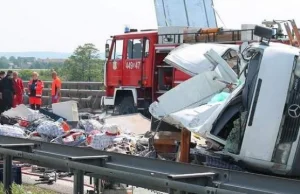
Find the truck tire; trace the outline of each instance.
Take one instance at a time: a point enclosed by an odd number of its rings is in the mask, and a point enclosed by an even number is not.
[[[143,109],[142,113],[146,118],[151,119],[151,115],[152,116],[150,112],[149,111],[149,107],[151,103],[148,101],[144,101],[143,105],[144,111]]]
[[[121,101],[119,105],[115,107],[115,111],[114,111],[116,115],[123,115],[137,113],[137,110],[135,106],[134,107],[134,102],[132,97],[124,97]]]

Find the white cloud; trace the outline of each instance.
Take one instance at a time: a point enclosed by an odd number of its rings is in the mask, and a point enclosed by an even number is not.
[[[298,13],[300,5],[300,1],[294,0],[285,0],[284,2],[277,0],[214,0],[214,3],[218,13],[219,13],[227,28],[240,28],[242,24],[260,24],[264,20],[284,20],[295,19],[300,25],[300,17]],[[220,21],[219,24],[223,24]]]
[[[111,0],[107,1],[103,0],[14,0],[0,0],[1,11],[0,13],[1,21],[0,30],[1,34],[0,39],[0,51],[73,51],[79,44],[83,44],[87,42],[93,42],[98,48],[103,50],[105,40],[114,34],[122,33],[125,23],[138,28],[142,28],[155,27],[156,23],[154,8],[151,1],[146,0],[142,2],[144,0]]]

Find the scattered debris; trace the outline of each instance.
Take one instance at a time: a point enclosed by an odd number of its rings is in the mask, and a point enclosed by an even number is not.
[[[49,184],[54,184],[52,183],[56,182],[57,178],[56,178],[57,176],[55,171],[54,171],[50,173],[44,173],[41,175],[40,175],[38,180],[35,181],[40,182],[36,184],[42,184],[42,183],[46,184],[44,183]]]
[[[55,113],[48,109],[42,109],[39,111],[35,111],[28,108],[24,105],[20,105],[7,111],[2,114],[2,120],[5,124],[0,126],[0,135],[17,137],[66,145],[71,146],[91,147],[91,148],[113,152],[136,155],[140,155],[139,153],[148,149],[148,140],[150,136],[147,137],[143,135],[150,129],[150,121],[140,114],[136,114],[120,116],[109,116],[105,114],[99,114],[95,115],[90,113],[81,113],[77,114],[77,105],[72,101],[70,102],[64,102],[63,106],[65,110],[70,110],[64,112],[56,106]],[[69,120],[64,118],[71,118],[71,123]],[[35,170],[39,170],[43,169],[36,168]]]

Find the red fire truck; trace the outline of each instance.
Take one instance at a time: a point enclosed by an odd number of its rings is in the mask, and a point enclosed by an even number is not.
[[[183,33],[171,34],[161,34],[156,30],[142,30],[138,32],[137,30],[130,30],[122,34],[113,36],[107,41],[106,48],[106,61],[104,69],[104,82],[106,90],[106,96],[103,96],[101,102],[106,108],[110,107],[114,109],[114,114],[130,114],[138,111],[147,114],[149,105],[161,95],[182,82],[190,78],[190,76],[164,63],[164,59],[172,49],[183,43],[205,43],[210,42],[238,44],[242,44],[242,34],[246,32],[250,42],[254,40],[253,30],[236,30],[224,31],[218,28],[204,29],[191,33],[183,30]],[[227,59],[232,59],[231,52],[229,52],[222,58]]]

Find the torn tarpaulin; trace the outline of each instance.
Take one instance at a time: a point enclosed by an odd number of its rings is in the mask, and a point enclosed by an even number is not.
[[[149,111],[155,118],[159,119],[166,116],[170,114],[184,109],[197,107],[200,105],[208,103],[213,96],[214,95],[220,92],[225,88],[225,84],[214,80],[214,78],[218,76],[216,72],[210,71],[211,72],[206,72],[191,78],[172,89],[158,98],[158,100],[150,105]]]
[[[178,69],[194,77],[180,84],[163,95],[158,98],[157,102],[152,103],[149,108],[149,112],[156,118],[160,119],[172,113],[189,108],[194,108],[200,105],[206,104],[211,99],[213,95],[225,90],[223,90],[229,86],[226,82],[234,84],[239,82],[237,74],[232,69],[230,65],[221,57],[232,50],[237,50],[238,46],[234,45],[204,44],[197,44],[193,45],[186,45],[177,48],[168,55],[165,59],[166,62]],[[229,89],[232,89],[231,84]],[[176,101],[176,103],[172,102]]]
[[[225,141],[209,133],[214,122],[226,106],[241,90],[243,86],[236,73],[232,69],[232,65],[230,65],[223,59],[228,59],[227,54],[232,51],[237,50],[238,46],[210,44],[195,44],[197,45],[184,46],[180,49],[178,48],[169,54],[165,59],[166,62],[194,77],[182,83],[158,98],[158,100],[150,105],[149,110],[153,117],[160,119],[179,128],[185,128],[202,136],[211,136],[211,138],[224,145]],[[236,56],[237,58],[237,52],[235,51]]]
[[[231,51],[236,52],[238,51],[239,46],[237,45],[214,44],[209,43],[197,43],[199,44],[187,45],[189,44],[184,44],[172,50],[164,60],[165,62],[174,67],[186,73],[191,76],[194,76],[202,73],[207,71],[211,71],[215,69],[215,65],[210,62],[204,54],[208,52],[208,51],[212,49],[221,57],[225,57],[225,53],[226,54]]]

